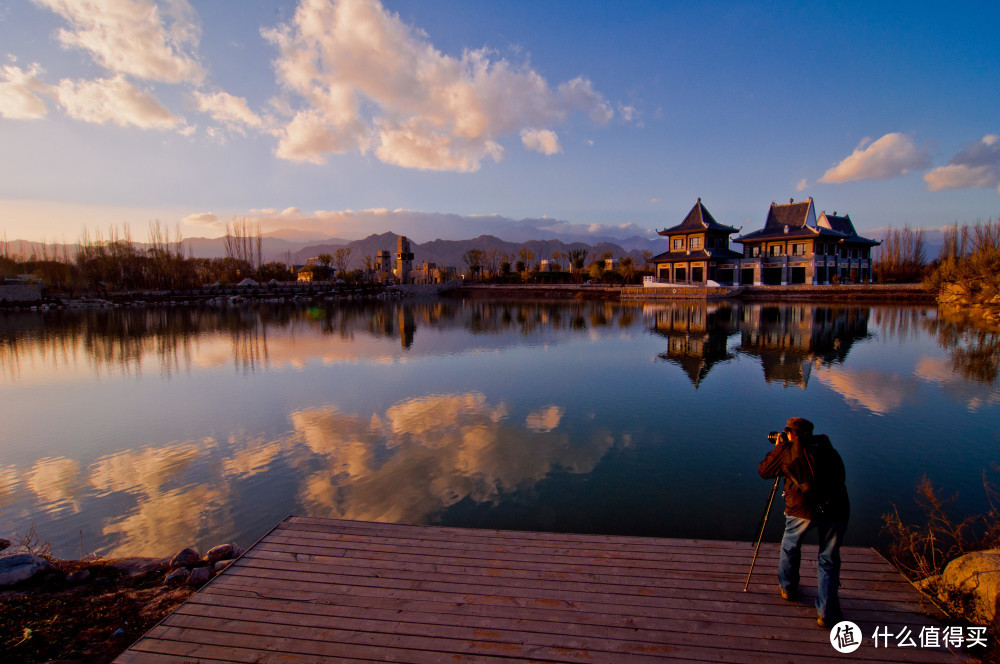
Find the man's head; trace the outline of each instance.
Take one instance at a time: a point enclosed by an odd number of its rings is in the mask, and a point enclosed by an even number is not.
[[[786,422],[786,430],[788,430],[789,434],[797,438],[800,437],[807,439],[812,435],[814,428],[813,423],[803,418],[793,417]]]

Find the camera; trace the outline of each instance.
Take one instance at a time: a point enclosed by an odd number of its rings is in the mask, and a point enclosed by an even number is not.
[[[782,442],[787,442],[788,438],[787,433],[788,429],[787,428],[781,431],[773,431],[768,434],[768,439],[772,444],[776,445]]]

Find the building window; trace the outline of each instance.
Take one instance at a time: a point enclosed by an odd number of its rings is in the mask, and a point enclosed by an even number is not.
[[[682,267],[677,267],[675,270],[675,277],[674,281],[678,283],[686,282],[686,268]]]
[[[694,237],[690,239],[690,249],[694,250],[695,249],[701,249],[701,237]]]
[[[691,274],[692,282],[696,283],[700,283],[704,281],[704,268],[700,267],[693,267],[691,270]]]
[[[673,250],[682,250],[684,247],[684,238],[673,238]]]
[[[769,248],[769,256],[782,256],[782,245],[771,245]]]
[[[806,256],[806,243],[796,243],[792,245],[792,255],[797,256]]]
[[[761,247],[760,245],[756,245],[752,247],[752,257],[759,257],[761,254]]]

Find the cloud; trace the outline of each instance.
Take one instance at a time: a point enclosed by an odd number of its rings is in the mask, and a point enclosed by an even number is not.
[[[952,158],[948,165],[934,168],[923,176],[929,191],[937,191],[970,188],[985,188],[996,187],[1000,194],[1000,136],[990,134],[967,146]]]
[[[10,119],[18,119],[23,120],[36,119],[46,116],[47,108],[43,100],[38,95],[45,92],[47,86],[42,82],[39,76],[42,71],[41,67],[35,62],[26,71],[14,65],[6,65],[0,69],[0,116]]]
[[[199,111],[206,112],[228,129],[239,134],[245,134],[245,127],[259,130],[264,129],[266,125],[264,119],[248,107],[247,101],[243,98],[234,96],[228,93],[220,91],[212,94],[200,92],[195,92],[194,97],[197,103]]]
[[[551,155],[559,153],[562,149],[557,135],[550,130],[525,128],[521,130],[520,134],[522,142],[526,149],[536,151],[546,155]]]
[[[58,101],[69,116],[75,119],[98,124],[111,123],[121,126],[133,126],[145,129],[167,130],[185,125],[184,120],[175,116],[152,97],[148,92],[139,89],[120,76],[114,78],[80,81],[62,80],[55,90]]]
[[[837,165],[829,169],[818,181],[825,183],[841,183],[854,180],[880,180],[905,175],[914,170],[926,168],[930,165],[930,155],[925,147],[918,147],[911,137],[898,132],[887,134],[872,143],[870,138],[865,138],[851,154]]]
[[[203,226],[213,228],[222,228],[223,223],[216,214],[209,212],[193,213],[185,217],[180,221],[183,223],[198,226]]]
[[[808,181],[805,177],[797,183],[796,188],[796,192],[800,192],[804,190],[809,186]]]
[[[139,78],[170,83],[185,82],[199,84],[206,74],[194,54],[200,40],[201,32],[194,12],[186,0],[166,0],[158,5],[150,0],[33,0],[36,4],[48,8],[68,21],[71,28],[58,31],[58,39],[66,47],[84,49],[99,64],[114,73],[131,75]]]
[[[276,155],[283,159],[320,164],[331,154],[373,152],[379,160],[407,168],[469,172],[478,170],[485,159],[501,160],[505,152],[497,140],[526,128],[536,130],[565,122],[574,110],[588,114],[594,121],[607,122],[613,114],[609,105],[586,78],[579,77],[552,88],[541,75],[528,66],[497,59],[486,49],[466,50],[458,57],[442,54],[428,40],[425,33],[402,22],[398,15],[385,10],[377,0],[302,0],[291,22],[261,32],[278,50],[275,68],[278,82],[302,103],[279,133]],[[542,144],[551,148],[552,142],[547,138]]]

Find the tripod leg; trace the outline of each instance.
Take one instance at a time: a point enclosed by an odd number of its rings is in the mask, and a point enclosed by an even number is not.
[[[775,480],[771,490],[766,508],[763,515],[759,534],[755,548],[753,558],[743,591],[747,592],[749,584],[762,540],[766,524],[781,476],[779,475]]]

